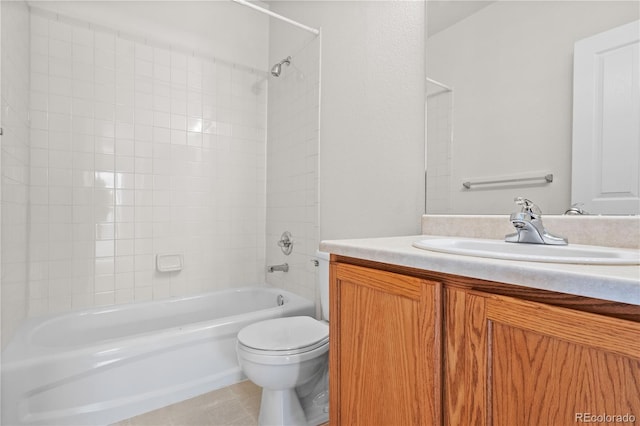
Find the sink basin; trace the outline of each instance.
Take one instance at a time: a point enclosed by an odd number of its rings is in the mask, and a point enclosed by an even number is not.
[[[413,243],[414,247],[427,250],[461,255],[509,260],[577,264],[614,265],[640,265],[640,250],[634,250],[582,245],[575,245],[558,246],[537,244],[515,243],[507,242],[500,240],[463,238],[431,238],[417,241]]]

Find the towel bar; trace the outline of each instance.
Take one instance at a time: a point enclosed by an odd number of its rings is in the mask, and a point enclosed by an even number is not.
[[[541,176],[521,177],[505,178],[498,178],[483,180],[466,181],[462,183],[463,187],[470,190],[473,185],[478,185],[497,184],[506,183],[525,182],[537,180],[544,180],[548,183],[553,182],[553,173],[549,173]]]

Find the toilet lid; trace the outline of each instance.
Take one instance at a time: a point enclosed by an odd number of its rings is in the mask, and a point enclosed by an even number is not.
[[[272,319],[255,323],[243,328],[238,334],[238,339],[241,344],[254,349],[270,351],[289,351],[315,345],[324,341],[328,340],[329,330],[328,324],[307,316],[297,316]]]

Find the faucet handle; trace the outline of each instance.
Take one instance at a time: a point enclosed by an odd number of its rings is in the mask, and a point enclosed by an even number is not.
[[[542,212],[540,208],[534,203],[530,200],[526,198],[522,197],[515,197],[514,202],[518,205],[522,206],[521,212],[525,212],[537,216],[541,216]]]
[[[589,212],[585,211],[582,207],[585,203],[579,202],[571,205],[571,207],[565,211],[564,215],[589,215]]]

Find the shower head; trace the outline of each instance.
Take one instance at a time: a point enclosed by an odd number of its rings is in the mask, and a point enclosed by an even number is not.
[[[275,77],[279,77],[281,73],[283,63],[289,66],[291,62],[291,56],[288,56],[288,57],[284,59],[278,63],[273,66],[271,70],[271,74]]]

